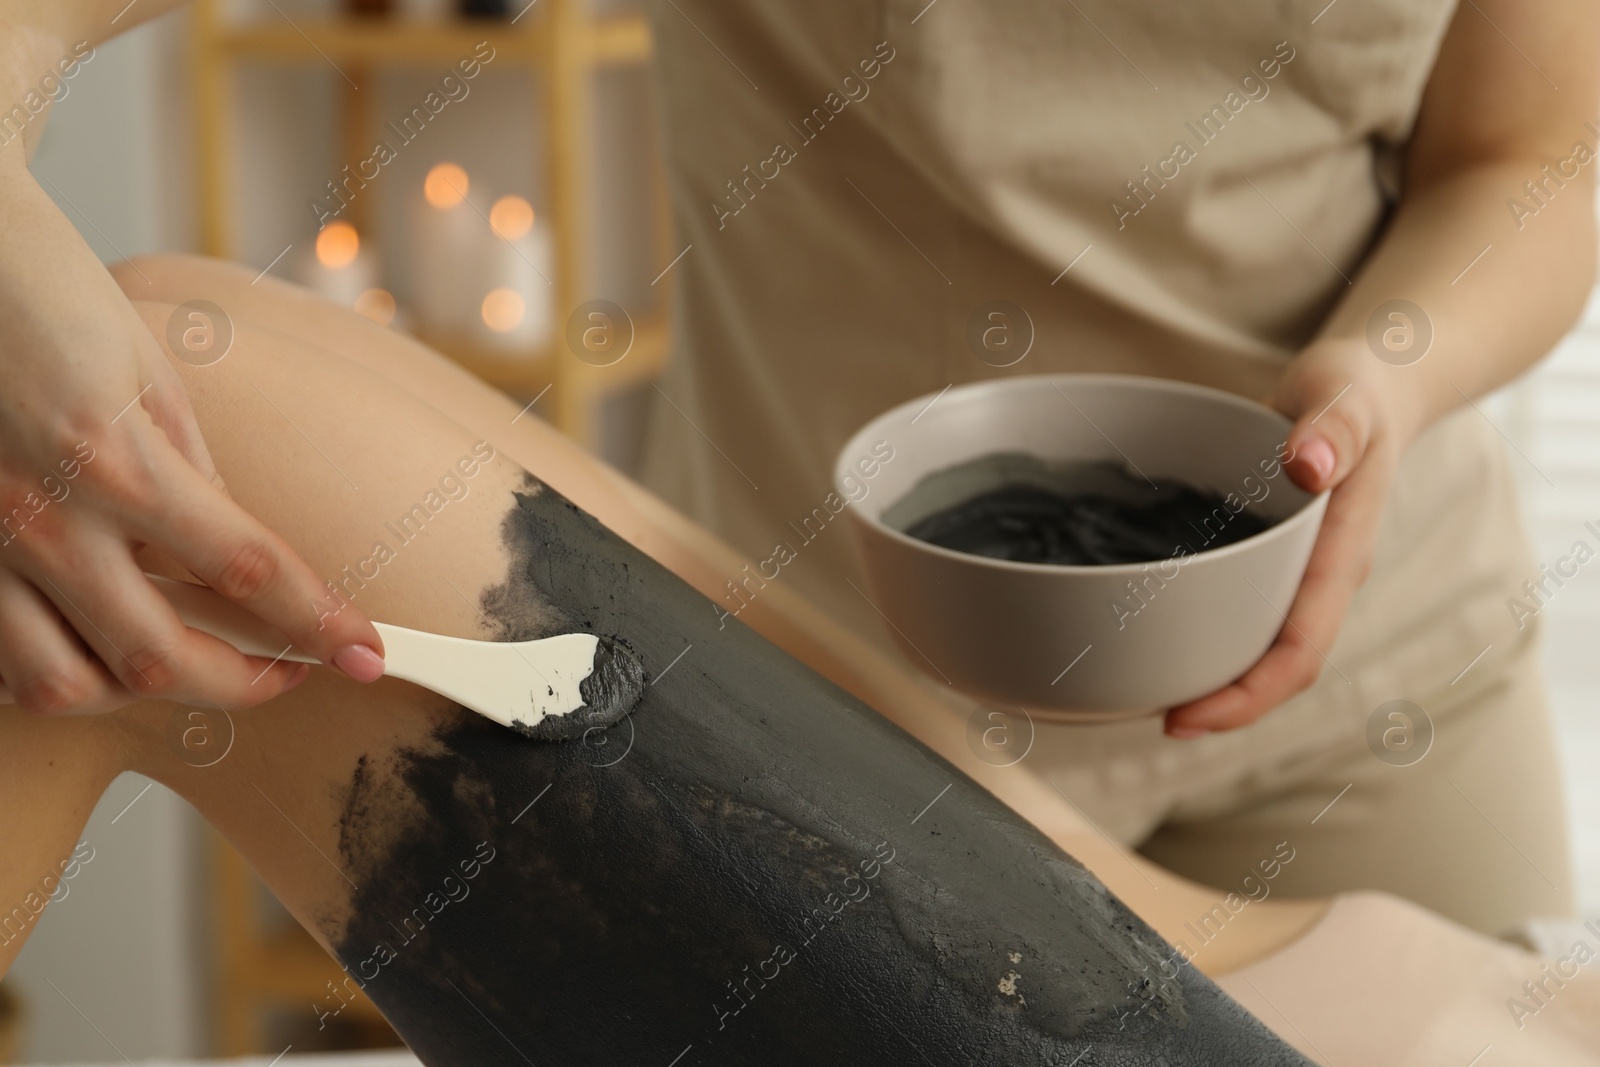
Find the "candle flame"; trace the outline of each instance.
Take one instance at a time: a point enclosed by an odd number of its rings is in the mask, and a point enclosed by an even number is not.
[[[434,165],[427,173],[424,183],[424,191],[427,202],[433,207],[441,210],[454,207],[464,199],[470,187],[467,173],[458,165],[448,161]]]
[[[317,260],[326,268],[339,269],[348,266],[358,256],[360,245],[359,235],[352,225],[343,221],[335,221],[324,227],[317,235],[315,247]]]
[[[484,299],[481,306],[481,317],[486,326],[499,333],[507,333],[514,329],[522,322],[525,312],[524,300],[516,293],[507,288],[498,288],[491,291]]]
[[[534,210],[527,200],[519,196],[507,195],[496,200],[491,209],[490,216],[491,226],[500,237],[507,240],[514,240],[523,236],[532,228],[535,218]]]

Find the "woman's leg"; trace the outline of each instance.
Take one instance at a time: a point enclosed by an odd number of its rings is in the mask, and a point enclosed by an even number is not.
[[[231,718],[236,734],[226,759],[198,768],[169,736],[174,707],[146,704],[119,718],[132,765],[190,797],[241,849],[295,914],[335,952],[426,1060],[481,1063],[552,1054],[585,1060],[719,1062],[765,1059],[1071,1062],[1142,1062],[1155,1052],[1239,1063],[1298,1062],[1189,968],[1171,965],[1170,951],[1084,872],[934,755],[736,623],[723,627],[706,601],[501,457],[385,379],[281,334],[238,323],[232,352],[209,366],[180,366],[220,471],[239,502],[284,534],[342,594],[385,621],[466,637],[521,638],[579,629],[626,641],[645,664],[651,684],[630,720],[582,742],[537,743],[477,720],[403,682],[348,686],[320,671],[293,695]],[[172,307],[144,304],[145,321],[162,337]]]
[[[416,342],[303,290],[224,262],[198,257],[164,255],[113,268],[132,297],[176,303],[207,299],[241,323],[268,329],[371,370],[494,446],[501,455],[531,471],[711,599],[722,595],[726,581],[739,576],[747,560],[632,482],[600,463],[518,404]],[[868,648],[783,585],[775,582],[739,616],[742,622],[874,708],[960,768],[1094,872],[1138,914],[1171,941],[1183,938],[1186,923],[1216,906],[1227,894],[1189,883],[1133,856],[1089,824],[1069,802],[1026,764],[997,766],[972,751],[965,718],[951,714],[948,703],[930,701],[924,681]],[[1207,974],[1224,973],[1287,944],[1316,922],[1325,904],[1312,899],[1258,911],[1209,950],[1198,965]],[[1232,887],[1241,873],[1232,869],[1222,884]],[[1244,867],[1271,856],[1271,848]]]

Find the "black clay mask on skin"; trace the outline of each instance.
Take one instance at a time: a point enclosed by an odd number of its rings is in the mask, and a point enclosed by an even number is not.
[[[1190,967],[1171,968],[1172,950],[1071,858],[918,742],[741,625],[726,625],[707,600],[555,493],[530,479],[502,523],[512,567],[504,583],[485,592],[482,607],[509,641],[580,628],[622,642],[644,667],[644,693],[631,715],[578,741],[535,741],[462,714],[449,718],[427,745],[362,764],[350,786],[340,850],[355,883],[350,922],[334,942],[340,960],[429,1067],[572,1064],[673,1066],[879,1064],[1298,1065],[1306,1062]]]
[[[1242,541],[1268,528],[1272,522],[1247,510],[1231,510],[1219,494],[1167,478],[1148,478],[1116,463],[1096,461],[1050,463],[1022,453],[996,453],[928,475],[884,512],[885,523],[917,539],[959,552],[1015,562],[1083,566],[1152,562]]]

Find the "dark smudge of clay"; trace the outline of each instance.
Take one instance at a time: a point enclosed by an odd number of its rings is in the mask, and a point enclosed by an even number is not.
[[[1268,528],[1272,523],[1248,510],[1230,511],[1220,494],[1168,478],[1149,479],[1111,462],[1048,463],[1027,454],[1003,453],[979,458],[928,476],[885,513],[889,524],[918,539],[959,552],[1016,562],[1081,566],[1152,562],[1172,557],[1188,544],[1212,549],[1241,541]]]
[[[559,496],[531,481],[502,526],[514,562],[507,582],[486,594],[484,607],[513,640],[578,629],[623,636],[654,672],[688,653],[644,692],[631,718],[577,743],[538,745],[463,713],[444,724],[431,743],[354,777],[340,848],[358,890],[337,954],[426,1064],[767,1065],[872,1064],[1301,1065],[1303,1060],[1190,967],[1163,981],[1160,967],[1173,951],[1071,858],[899,729],[738,624],[722,630],[710,603]],[[493,853],[471,882],[460,881],[476,849]],[[469,892],[446,904],[438,888],[447,875]],[[948,793],[914,825],[911,818],[948,786]]]

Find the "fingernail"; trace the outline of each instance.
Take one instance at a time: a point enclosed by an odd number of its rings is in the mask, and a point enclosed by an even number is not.
[[[309,677],[310,671],[310,664],[300,664],[298,668],[294,673],[281,691],[285,693],[295,688],[301,684]]]
[[[367,646],[356,644],[339,649],[332,657],[332,664],[352,679],[362,682],[370,682],[382,677],[385,672],[384,661],[376,652]]]
[[[1306,462],[1316,474],[1319,484],[1327,481],[1333,475],[1337,460],[1332,446],[1325,438],[1313,437],[1304,444],[1298,456]]]
[[[1169,728],[1167,732],[1169,736],[1180,739],[1193,739],[1205,736],[1211,732],[1207,727],[1182,726]]]

